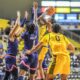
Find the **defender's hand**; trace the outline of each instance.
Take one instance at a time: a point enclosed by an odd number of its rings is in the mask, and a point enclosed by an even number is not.
[[[33,5],[34,9],[37,9],[38,8],[38,4],[37,1],[34,1]]]
[[[17,17],[20,18],[21,14],[20,15],[20,11],[17,11]]]
[[[30,52],[32,51],[28,50],[26,51],[26,55],[28,55],[32,53]]]
[[[17,15],[16,24],[20,25],[20,18],[21,14],[20,11],[17,11]]]
[[[27,20],[28,16],[28,13],[29,12],[25,11],[25,16],[24,16]]]

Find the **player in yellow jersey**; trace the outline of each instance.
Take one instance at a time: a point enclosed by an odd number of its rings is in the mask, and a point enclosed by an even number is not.
[[[44,45],[40,50],[38,58],[38,62],[39,62],[38,68],[40,75],[39,79],[40,78],[42,80],[46,79],[45,78],[48,65],[46,63],[46,59],[48,55],[49,57],[49,52],[47,46],[46,48],[47,45],[45,43]],[[45,16],[45,17],[44,21],[43,18],[40,18],[39,23],[40,21],[39,34],[39,42],[43,37],[43,36],[47,35],[46,34],[51,32],[51,25],[49,25],[53,23],[51,22],[52,20],[51,16],[47,16],[49,15]],[[49,22],[49,23],[48,24],[48,22]],[[47,54],[46,55],[46,53],[47,53]]]
[[[45,60],[45,55],[48,51],[48,48],[44,47],[43,46],[40,50],[38,58],[38,73],[40,74],[39,79],[42,79],[40,80],[44,79],[46,74],[45,75],[47,67]],[[48,32],[47,29],[47,25],[43,22],[45,21],[40,20],[39,35],[39,42],[41,40],[44,35]],[[44,46],[46,46],[45,44]],[[45,52],[44,53],[44,51],[45,51]]]
[[[47,27],[45,23],[41,20],[40,19],[39,30],[39,42],[40,40],[44,35],[47,29]]]
[[[48,52],[48,48],[44,47],[43,46],[40,50],[38,60],[38,68],[37,72],[41,75],[36,77],[38,78],[36,79],[41,79],[42,80],[44,77],[44,72],[46,72],[47,67],[46,63],[45,58],[46,55],[44,54]],[[50,26],[49,28],[48,23],[47,25],[45,20],[43,20],[43,16],[41,16],[41,18],[40,16],[38,20],[39,24],[38,22],[39,26],[39,30],[38,28],[39,32],[39,39],[38,37],[39,41],[40,41],[44,35],[48,32],[50,32]],[[37,0],[35,4],[37,10],[38,7],[38,5]],[[47,17],[51,19],[51,17],[49,16]],[[36,12],[38,11],[34,12],[36,14],[38,13]],[[46,46],[45,44],[44,46]],[[44,16],[45,16],[45,15],[44,14]],[[36,16],[35,15],[35,17],[36,17]],[[44,51],[45,51],[45,52],[44,53]],[[37,4],[37,5],[36,5],[36,4]]]
[[[68,73],[69,75],[70,73],[70,57],[68,51],[68,50],[72,52],[73,52],[75,48],[74,47],[64,35],[59,33],[60,29],[61,29],[60,25],[56,24],[55,23],[52,27],[52,31],[54,31],[44,36],[43,39],[38,43],[40,44],[38,44],[30,50],[25,53],[27,54],[31,54],[33,52],[37,50],[45,44],[48,45],[48,43],[52,52],[53,57],[54,55],[55,61],[50,64],[47,72],[47,76],[46,80],[53,80],[54,78],[57,74],[61,74],[61,80],[67,80]]]

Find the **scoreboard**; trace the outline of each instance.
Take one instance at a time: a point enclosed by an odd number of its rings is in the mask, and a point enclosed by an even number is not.
[[[55,14],[56,13],[80,13],[80,0],[43,0],[45,1],[41,1],[41,7],[45,7],[45,8],[49,6],[53,6],[56,10]]]
[[[67,14],[66,16],[67,20],[77,20],[77,14]]]
[[[55,14],[54,19],[57,20],[65,20],[65,15],[63,14]]]
[[[43,12],[41,13],[45,12],[45,11],[48,6],[53,6],[55,10],[54,12],[55,14],[54,15],[54,19],[57,21],[69,22],[73,21],[71,22],[80,22],[80,0],[44,0],[42,1],[41,2],[41,7],[38,8],[40,8],[40,12]]]

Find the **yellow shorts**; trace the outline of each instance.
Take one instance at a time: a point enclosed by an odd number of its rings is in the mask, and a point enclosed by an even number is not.
[[[43,61],[47,52],[48,52],[48,48],[46,47],[42,47],[39,53],[38,59],[39,61]]]
[[[68,55],[63,55],[59,54],[61,55],[57,55],[54,61],[50,63],[52,64],[49,65],[48,72],[46,73],[55,75],[60,74],[66,74],[66,75],[70,74],[70,56]]]

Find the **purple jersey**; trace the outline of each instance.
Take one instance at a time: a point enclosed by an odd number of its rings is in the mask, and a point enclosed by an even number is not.
[[[14,42],[10,41],[9,39],[8,44],[7,54],[9,54],[15,56],[17,55],[18,49],[18,40],[16,39],[15,38]]]
[[[35,46],[38,42],[38,37],[37,30],[36,28],[33,34],[29,34],[29,32],[27,32],[27,31],[22,34],[22,36],[21,36],[24,41],[24,49],[28,49],[28,50],[32,48],[34,44]]]
[[[34,52],[34,53],[26,56],[22,59],[20,64],[20,68],[26,71],[29,69],[30,69],[30,73],[33,74],[36,72],[38,61],[38,56],[37,52]],[[25,52],[25,51],[30,49],[34,46],[32,45],[36,45],[38,42],[38,27],[35,27],[35,31],[31,34],[27,31],[22,34],[22,36],[21,36],[24,41],[24,54]]]

